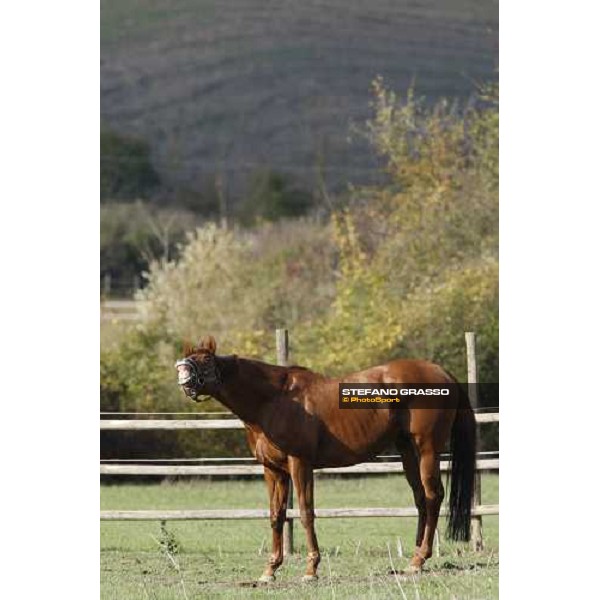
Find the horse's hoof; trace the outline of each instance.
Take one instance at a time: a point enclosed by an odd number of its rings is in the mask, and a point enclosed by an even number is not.
[[[420,574],[422,571],[422,567],[417,565],[410,564],[405,571],[405,573],[410,574]]]
[[[314,582],[318,580],[318,575],[314,574],[314,575],[305,574],[302,579],[303,582]]]
[[[270,583],[275,581],[275,577],[274,575],[270,575],[264,574],[257,580],[261,583]]]

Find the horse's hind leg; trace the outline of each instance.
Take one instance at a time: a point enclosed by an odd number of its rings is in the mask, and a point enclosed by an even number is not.
[[[405,438],[400,438],[396,443],[397,448],[401,455],[406,478],[413,492],[414,499],[418,514],[418,519],[415,548],[415,554],[418,552],[422,543],[426,521],[426,511],[425,492],[421,480],[419,466],[419,458],[415,447],[411,439],[407,437]]]
[[[411,570],[420,570],[426,560],[432,556],[433,550],[433,542],[441,505],[444,497],[444,490],[440,475],[439,462],[439,457],[431,440],[425,437],[417,436],[415,440],[419,456],[419,473],[425,496],[426,517],[424,530],[420,547],[416,551],[410,563]]]
[[[283,562],[283,547],[282,543],[283,535],[283,528],[286,517],[287,499],[288,495],[290,478],[288,474],[282,471],[277,470],[264,466],[264,476],[268,490],[270,502],[270,519],[272,530],[272,552],[264,572],[259,581],[267,582],[275,580],[274,574],[276,570]]]

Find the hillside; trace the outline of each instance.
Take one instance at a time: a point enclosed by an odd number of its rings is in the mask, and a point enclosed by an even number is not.
[[[153,162],[165,182],[201,190],[220,171],[231,189],[241,190],[256,170],[269,167],[299,179],[309,189],[315,185],[316,165],[322,166],[328,189],[343,189],[348,179],[359,184],[375,177],[375,157],[358,135],[348,139],[353,124],[362,124],[369,115],[369,86],[375,75],[382,75],[389,87],[403,92],[414,80],[417,92],[434,100],[440,96],[465,97],[474,91],[474,82],[496,77],[499,8],[496,0],[381,0],[366,2],[355,0],[133,0],[101,0],[101,103],[103,127],[139,137],[150,143]]]

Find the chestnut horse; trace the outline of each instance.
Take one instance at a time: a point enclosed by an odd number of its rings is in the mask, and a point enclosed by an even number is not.
[[[282,533],[285,520],[290,477],[296,490],[301,522],[307,534],[308,556],[305,580],[316,579],[320,555],[314,525],[313,469],[325,467],[341,467],[367,461],[393,441],[401,454],[406,477],[412,489],[418,513],[416,547],[408,569],[417,572],[432,554],[433,539],[444,494],[439,465],[439,456],[449,440],[453,456],[449,505],[448,534],[454,540],[468,541],[475,466],[475,419],[467,396],[463,393],[445,397],[444,405],[425,407],[416,396],[402,409],[384,407],[343,410],[339,407],[339,383],[414,384],[456,384],[456,379],[438,365],[423,360],[397,360],[337,379],[329,378],[299,366],[281,367],[235,356],[216,356],[216,340],[209,335],[195,348],[186,348],[184,359],[177,361],[178,382],[187,396],[196,401],[200,395],[213,396],[244,421],[251,452],[262,465],[270,499],[270,518],[272,530],[272,552],[260,581],[272,581],[276,570],[283,562]]]

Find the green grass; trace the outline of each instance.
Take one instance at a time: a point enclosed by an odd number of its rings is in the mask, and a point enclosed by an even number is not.
[[[389,544],[394,569],[400,570],[406,567],[413,547],[416,519],[377,518],[317,520],[317,531],[322,555],[319,583],[301,584],[306,552],[303,528],[295,521],[295,555],[279,569],[276,583],[266,586],[256,586],[255,581],[261,573],[270,549],[270,527],[267,521],[212,521],[168,522],[166,528],[178,545],[178,552],[170,558],[161,545],[165,535],[158,522],[102,522],[101,527],[101,597],[105,599],[248,598],[396,598],[405,595],[408,599],[467,598],[496,598],[498,594],[498,517],[483,517],[485,551],[475,555],[466,544],[448,542],[441,536],[440,556],[430,559],[422,576],[415,578],[390,574]],[[101,509],[267,508],[267,495],[263,481],[202,481],[136,485],[101,486]],[[355,479],[320,478],[316,483],[317,507],[412,506],[412,495],[404,479],[392,475]],[[483,503],[498,503],[498,477],[490,475],[483,478]],[[400,538],[405,556],[399,559],[396,549]]]

